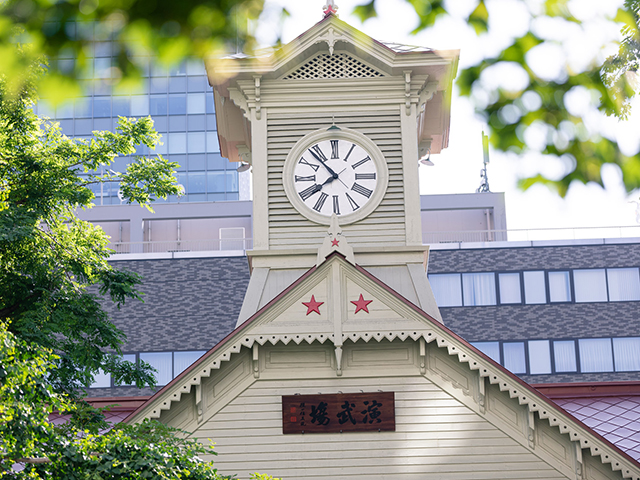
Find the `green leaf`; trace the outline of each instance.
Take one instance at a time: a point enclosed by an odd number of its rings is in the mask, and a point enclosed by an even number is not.
[[[469,24],[473,27],[477,35],[487,32],[488,28],[488,23],[489,15],[484,0],[480,0],[477,6],[474,10],[469,16],[467,20]]]
[[[359,18],[361,22],[363,22],[371,18],[377,17],[377,13],[375,7],[375,0],[371,0],[369,3],[356,6],[352,13]]]

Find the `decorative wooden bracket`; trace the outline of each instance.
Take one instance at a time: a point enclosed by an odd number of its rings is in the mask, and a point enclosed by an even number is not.
[[[419,346],[420,368],[420,373],[424,375],[425,373],[426,375],[426,342],[424,338],[420,336],[419,342]]]
[[[575,468],[576,480],[583,480],[584,476],[584,472],[582,452],[582,448],[579,441],[574,442],[575,452]]]
[[[256,341],[253,345],[252,350],[253,358],[252,356],[253,372],[254,378],[258,378],[260,377],[259,366],[259,345]]]
[[[486,378],[479,375],[477,400],[479,407],[480,412],[483,414],[485,413],[486,403],[485,379]]]
[[[528,438],[529,446],[531,449],[535,449],[535,416],[534,412],[529,410],[528,413]]]
[[[342,376],[342,354],[343,352],[341,347],[340,346],[336,346],[335,350],[336,362],[336,370],[337,376]]]
[[[198,423],[201,423],[203,420],[203,416],[202,393],[202,388],[201,384],[196,384],[195,387],[195,393],[196,411],[197,415]]]
[[[260,90],[261,86],[261,75],[254,75],[255,97],[255,107],[256,119],[260,121],[261,115],[261,94]]]
[[[247,98],[245,96],[239,89],[230,87],[228,89],[231,100],[243,111],[243,115],[248,119],[251,120],[250,115]]]
[[[347,37],[341,34],[336,34],[334,29],[331,26],[324,35],[318,37],[316,43],[326,42],[329,49],[330,55],[333,55],[335,43],[338,41],[347,41],[348,39]]]
[[[423,87],[419,93],[419,97],[417,111],[419,114],[423,110],[427,102],[432,99],[437,89],[438,83],[436,82],[425,82]]]
[[[412,71],[410,70],[403,71],[405,79],[405,104],[406,114],[408,117],[411,113],[411,75]]]

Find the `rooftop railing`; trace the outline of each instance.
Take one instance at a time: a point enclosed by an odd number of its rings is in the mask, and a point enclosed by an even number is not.
[[[607,239],[640,238],[640,225],[634,226],[599,227],[567,228],[523,229],[505,230],[480,230],[423,232],[423,243],[428,244],[505,242],[537,241]],[[221,239],[141,242],[126,242],[112,243],[110,246],[116,254],[174,253],[187,252],[221,251],[244,251],[252,249],[252,238],[243,238],[241,239]]]
[[[504,230],[482,230],[423,232],[423,243],[428,244],[453,243],[486,242],[507,241],[513,242],[518,241],[538,241],[571,240],[605,239],[612,238],[635,238],[640,237],[640,225],[636,226],[591,227],[569,228],[514,229]]]
[[[114,254],[130,254],[163,253],[195,252],[212,251],[245,251],[252,248],[252,238],[244,238],[242,239],[221,239],[199,240],[169,241],[133,242],[123,242],[113,243],[109,246],[114,250]]]

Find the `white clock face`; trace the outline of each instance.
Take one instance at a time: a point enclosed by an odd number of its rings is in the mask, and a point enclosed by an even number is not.
[[[292,179],[295,192],[306,207],[321,216],[328,217],[335,213],[339,217],[352,214],[366,206],[373,198],[379,183],[379,173],[375,162],[364,148],[351,140],[339,139],[327,139],[313,144],[299,155],[293,168]]]

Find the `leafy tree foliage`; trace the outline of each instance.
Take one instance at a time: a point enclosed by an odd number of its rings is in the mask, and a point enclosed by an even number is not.
[[[67,395],[55,392],[49,382],[47,377],[56,366],[57,358],[51,351],[18,339],[0,322],[0,479],[23,478],[58,480],[116,479],[160,479],[220,480],[227,478],[219,475],[212,461],[203,459],[215,455],[212,444],[207,445],[188,437],[186,433],[153,420],[134,425],[119,424],[112,428],[104,420],[103,409],[95,409],[81,401],[75,401]],[[69,422],[56,426],[47,421],[52,411],[70,415]],[[275,480],[267,475],[254,474],[252,478],[258,480]]]
[[[580,21],[572,14],[569,0],[547,0],[543,2],[527,2],[532,6],[529,30],[494,57],[486,58],[476,65],[459,72],[457,82],[461,94],[475,99],[477,112],[489,125],[491,144],[498,150],[524,153],[532,151],[556,158],[567,166],[564,177],[551,179],[540,175],[522,180],[521,185],[525,189],[536,183],[544,183],[564,195],[572,181],[602,183],[601,168],[605,163],[614,164],[621,169],[625,186],[628,191],[640,188],[640,155],[628,156],[621,152],[615,139],[608,138],[589,128],[585,113],[572,112],[568,105],[570,96],[583,91],[596,100],[592,103],[601,111],[623,118],[629,113],[629,101],[640,85],[629,80],[634,76],[626,73],[637,71],[640,60],[640,30],[639,23],[640,1],[626,0],[624,7],[618,11],[615,21],[623,23],[623,40],[618,54],[607,61],[605,65],[593,64],[581,71],[573,71],[569,66],[565,67],[560,77],[552,79],[543,78],[531,67],[528,56],[537,48],[559,44],[555,39],[542,37],[534,28],[535,20],[545,18],[556,21],[559,28],[580,25]],[[414,34],[432,25],[442,16],[448,14],[447,3],[441,0],[406,0],[414,9],[419,19]],[[502,67],[509,67],[526,78],[525,86],[516,90],[501,87],[493,88],[483,80]],[[464,18],[479,36],[485,34],[489,27],[489,10],[484,0],[479,0],[476,7]],[[355,8],[355,12],[363,21],[376,15],[376,0],[371,1]],[[542,145],[533,145],[527,141],[528,132],[537,131],[543,138]]]
[[[31,474],[37,474],[39,478],[45,478],[53,480],[84,480],[88,478],[127,479],[175,479],[216,480],[224,478],[218,474],[212,462],[204,461],[200,456],[207,455],[215,455],[212,446],[207,446],[184,436],[184,432],[166,426],[156,421],[146,421],[137,425],[119,424],[105,434],[91,433],[67,437],[67,441],[60,444],[55,452],[50,455],[50,462],[38,464],[28,464],[26,471]]]
[[[625,21],[621,32],[623,36],[618,53],[608,58],[603,67],[603,74],[606,84],[612,91],[616,104],[620,106],[619,115],[623,118],[627,118],[630,111],[630,101],[640,88],[640,80],[638,80],[638,71],[640,67],[640,28],[640,0],[625,0],[625,11],[619,13]]]
[[[57,442],[53,425],[48,422],[49,414],[54,410],[66,410],[70,404],[64,396],[55,392],[46,379],[47,372],[53,367],[56,357],[50,351],[22,341],[7,331],[6,325],[0,323],[0,478],[9,473],[13,465],[18,459],[33,458],[40,458],[46,455],[47,448]]]
[[[108,76],[115,82],[124,79],[129,81],[138,79],[150,55],[166,65],[174,64],[188,56],[202,59],[213,52],[245,45],[250,49],[252,40],[247,31],[247,22],[256,18],[262,10],[263,0],[204,0],[196,3],[167,0],[65,0],[54,2],[43,0],[6,0],[0,3],[0,68],[11,80],[11,89],[18,89],[22,83],[24,70],[43,54],[57,62],[52,74],[42,79],[41,86],[43,93],[50,98],[67,98],[80,92],[77,80],[87,74],[92,77],[92,60],[91,56],[94,46],[111,40],[116,61]],[[18,53],[13,46],[17,43],[30,46],[26,56]]]
[[[152,384],[154,380],[148,369],[137,369],[132,363],[120,361],[118,355],[125,336],[108,319],[101,305],[98,293],[109,298],[119,306],[127,300],[141,298],[135,287],[141,281],[136,274],[112,268],[107,262],[111,251],[107,246],[108,239],[100,228],[78,219],[75,213],[78,208],[90,208],[94,197],[90,185],[118,181],[124,198],[148,207],[153,198],[177,193],[178,189],[173,171],[177,165],[162,158],[138,158],[122,173],[107,169],[117,156],[134,154],[136,145],[142,143],[152,148],[160,140],[149,117],[134,121],[121,118],[116,132],[94,132],[93,140],[73,140],[64,136],[57,125],[41,121],[32,111],[33,88],[43,69],[31,70],[32,77],[18,97],[7,95],[6,82],[0,78],[0,321],[7,325],[8,330],[21,340],[56,353],[56,368],[49,371],[48,380],[58,392],[77,393],[90,384],[97,370],[111,373],[116,380],[140,385]]]

